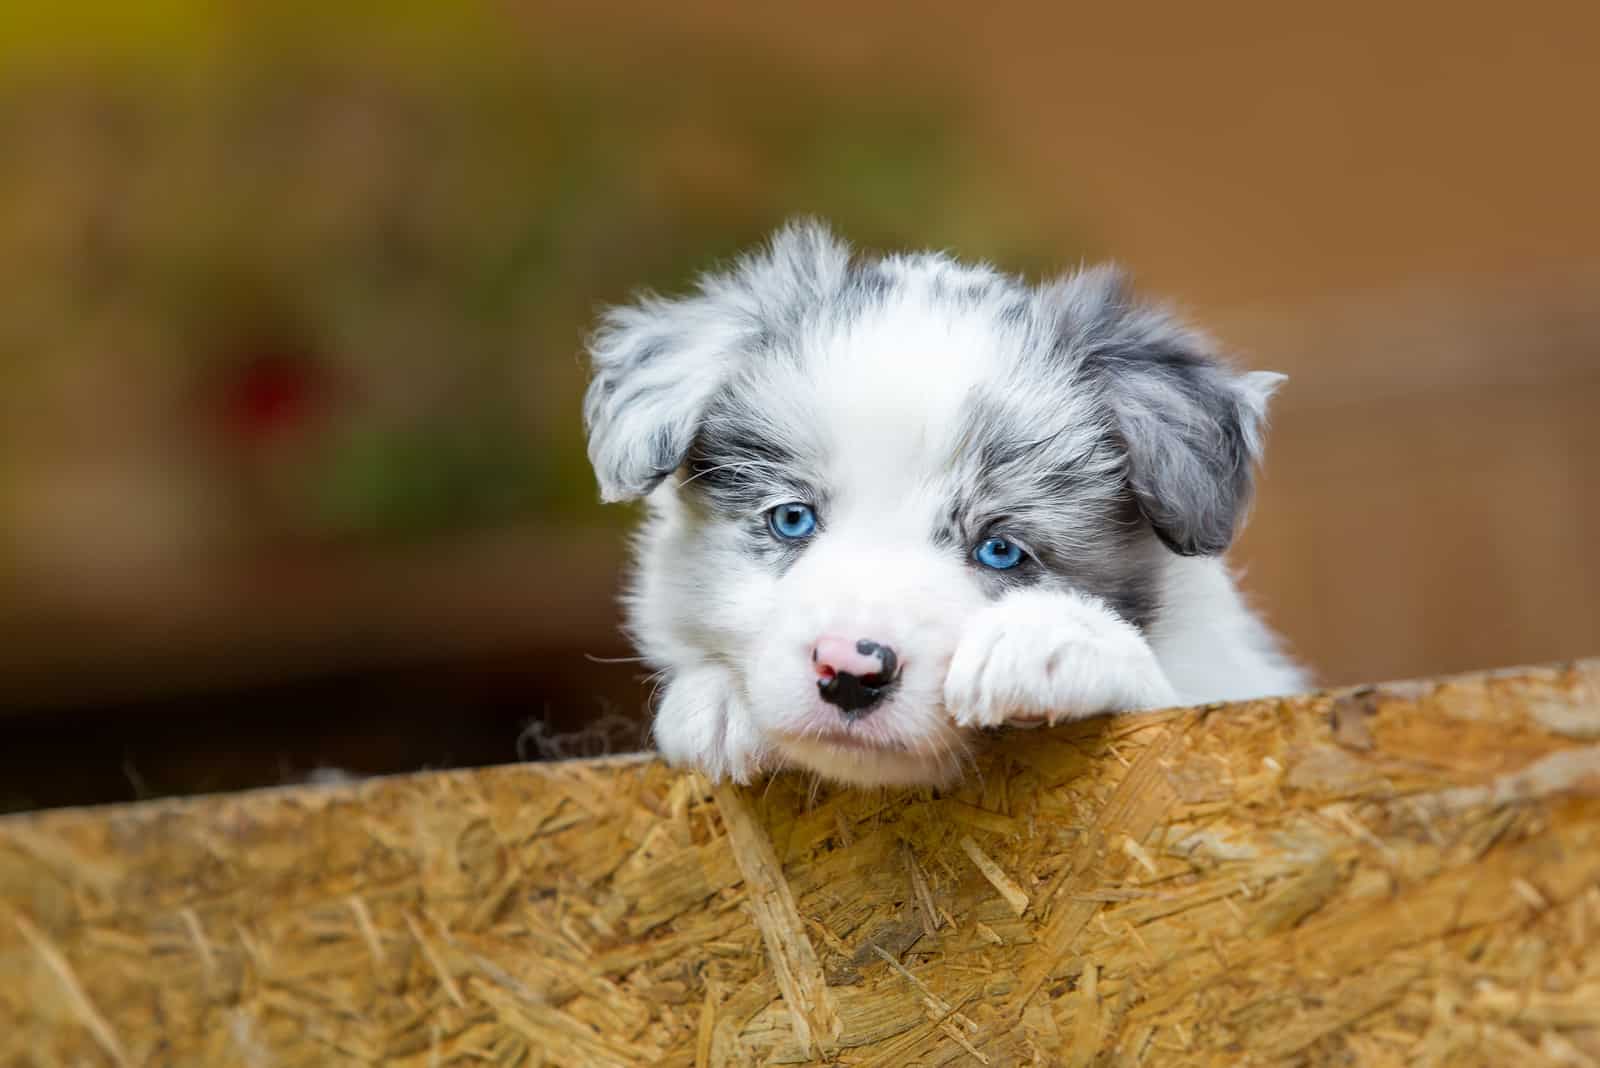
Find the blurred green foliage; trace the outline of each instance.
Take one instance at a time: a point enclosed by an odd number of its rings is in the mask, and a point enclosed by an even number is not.
[[[95,419],[96,406],[142,404],[152,433],[189,434],[188,444],[161,453],[195,479],[237,480],[239,458],[207,436],[204,386],[265,335],[326,363],[341,388],[330,415],[288,459],[289,513],[306,534],[389,538],[505,521],[601,522],[578,422],[582,338],[599,306],[645,286],[671,291],[799,213],[825,216],[860,245],[950,246],[1021,270],[1054,265],[1084,252],[1030,226],[1008,191],[1003,159],[960,106],[927,84],[850,87],[730,50],[688,55],[640,39],[618,59],[568,54],[542,35],[537,15],[463,5],[389,4],[374,18],[342,5],[162,2],[25,9],[0,27],[0,159],[0,281],[8,295],[0,336],[11,406],[58,405],[58,419]],[[116,372],[86,379],[148,382],[139,390],[46,388],[63,367],[112,364]]]

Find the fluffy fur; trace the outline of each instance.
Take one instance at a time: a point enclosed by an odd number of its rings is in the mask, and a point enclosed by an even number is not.
[[[1219,555],[1232,541],[1248,502],[1268,399],[1282,376],[1231,371],[1205,338],[1132,298],[1115,269],[1090,269],[1035,287],[984,266],[965,266],[937,253],[859,259],[820,224],[788,226],[767,245],[676,300],[651,296],[609,312],[591,342],[593,377],[584,403],[590,455],[605,500],[648,500],[627,607],[630,630],[646,661],[661,673],[654,737],[667,759],[739,781],[783,765],[858,784],[937,782],[955,778],[975,730],[1014,722],[1054,722],[1109,712],[1295,691],[1305,682],[1243,602]],[[824,634],[872,639],[898,650],[898,677],[881,705],[854,717],[821,699],[811,649]],[[769,511],[791,501],[813,506],[819,524],[811,538],[787,542],[768,528]],[[1018,567],[993,571],[974,560],[973,547],[998,535],[1026,550]]]

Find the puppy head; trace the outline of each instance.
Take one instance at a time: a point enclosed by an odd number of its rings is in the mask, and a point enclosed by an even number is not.
[[[1114,270],[1088,270],[1035,289],[986,267],[967,267],[935,253],[859,261],[822,227],[806,223],[782,230],[767,248],[700,282],[697,293],[675,301],[649,297],[608,314],[591,345],[595,373],[584,403],[590,455],[606,500],[650,497],[653,524],[629,613],[646,656],[671,673],[697,662],[721,664],[735,681],[731,714],[747,717],[774,764],[799,764],[840,780],[868,783],[932,781],[957,771],[964,742],[942,707],[942,683],[964,621],[1011,589],[1039,586],[1075,590],[1101,598],[1128,621],[1144,627],[1159,613],[1158,556],[1220,553],[1231,542],[1249,497],[1267,399],[1282,376],[1234,373],[1215,358],[1206,340],[1132,300]]]

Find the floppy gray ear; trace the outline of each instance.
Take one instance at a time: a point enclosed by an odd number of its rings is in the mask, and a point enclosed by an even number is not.
[[[1128,455],[1128,483],[1139,506],[1161,540],[1175,553],[1188,556],[1221,554],[1232,542],[1250,501],[1269,399],[1286,376],[1268,372],[1236,373],[1217,357],[1209,340],[1154,309],[1132,304],[1120,275],[1103,269],[1078,276],[1060,287],[1070,291],[1063,321],[1064,337],[1080,355],[1082,369],[1105,397]]]
[[[585,396],[584,411],[589,457],[606,503],[643,497],[681,465],[694,439],[703,412],[726,379],[731,351],[738,342],[728,326],[690,301],[671,302],[648,297],[635,305],[610,310],[589,342],[593,374]]]
[[[607,311],[589,344],[593,375],[583,403],[589,455],[606,502],[630,500],[647,494],[683,463],[710,402],[724,386],[738,360],[748,356],[776,331],[793,327],[802,308],[840,289],[848,263],[850,250],[820,223],[801,219],[780,229],[765,247],[735,263],[729,271],[702,276],[695,294],[674,301],[648,296],[631,305]]]
[[[1221,554],[1232,543],[1251,500],[1268,400],[1286,376],[1267,372],[1236,374],[1195,353],[1148,353],[1148,363],[1111,387],[1118,424],[1129,453],[1129,485],[1158,536],[1172,551],[1185,556]]]

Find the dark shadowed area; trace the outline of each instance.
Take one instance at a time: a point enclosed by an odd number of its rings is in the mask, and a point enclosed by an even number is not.
[[[532,3],[386,5],[381,19],[307,3],[214,5],[168,0],[15,12],[0,29],[0,810],[279,784],[331,766],[362,774],[636,748],[649,685],[617,630],[615,593],[630,509],[600,507],[581,437],[582,341],[597,308],[644,286],[670,290],[796,214],[819,214],[866,247],[935,246],[1033,275],[1112,257],[1223,340],[1245,366],[1283,371],[1253,523],[1234,555],[1250,595],[1325,683],[1348,683],[1592,655],[1600,650],[1600,220],[1596,9],[1350,6],[1322,14],[1265,4],[1151,10],[1026,3],[983,14],[971,6]]]

